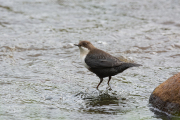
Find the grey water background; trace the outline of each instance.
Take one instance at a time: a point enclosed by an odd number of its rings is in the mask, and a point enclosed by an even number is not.
[[[180,0],[112,0],[0,0],[0,92],[0,119],[4,120],[47,119],[76,119],[80,120],[89,119],[102,119],[107,120],[111,119],[124,120],[155,120],[168,119],[165,117],[159,117],[149,110],[148,103],[149,96],[156,87],[171,76],[180,71]],[[74,42],[78,44],[79,40],[86,40],[91,41],[93,45],[117,57],[123,57],[143,65],[142,67],[129,69],[118,75],[113,77],[110,83],[113,90],[111,91],[106,90],[107,84],[107,77],[103,82],[99,88],[102,93],[98,93],[95,88],[100,79],[83,67],[79,58],[79,49],[73,46]]]

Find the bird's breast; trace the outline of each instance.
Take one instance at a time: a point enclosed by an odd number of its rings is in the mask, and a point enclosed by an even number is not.
[[[82,62],[84,66],[88,69],[91,68],[85,63],[85,59],[86,57],[89,52],[89,50],[88,49],[84,47],[80,47],[79,50],[80,48],[80,57]]]
[[[91,68],[86,64],[85,59],[87,55],[81,55],[80,58],[81,56],[81,60],[84,66],[88,69]]]

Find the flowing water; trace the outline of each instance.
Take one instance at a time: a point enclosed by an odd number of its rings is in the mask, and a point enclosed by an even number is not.
[[[164,120],[169,119],[165,116],[160,116],[155,114],[149,110],[148,103],[149,96],[156,87],[171,76],[180,72],[180,0],[140,0],[136,1],[132,0],[71,0],[0,0],[0,81],[0,119],[4,120],[49,119],[76,119],[80,120],[89,119],[98,119],[108,120],[112,119],[123,120]],[[80,40],[86,40],[91,41],[93,45],[117,57],[122,57],[126,59],[143,65],[142,67],[129,69],[113,77],[110,83],[112,90],[106,90],[108,78],[105,78],[99,88],[100,92],[95,89],[100,79],[83,67],[79,58],[79,49],[72,45]],[[179,119],[177,116],[173,119]]]

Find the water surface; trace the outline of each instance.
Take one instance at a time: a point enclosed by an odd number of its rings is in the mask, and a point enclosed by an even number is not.
[[[141,0],[137,1],[131,0],[115,0],[111,1],[107,0],[88,0],[84,1],[80,0],[32,0],[8,0],[4,1],[0,1],[0,71],[0,98],[0,119],[14,119],[18,120],[25,119],[98,119],[145,120],[150,120],[167,119],[167,117],[158,116],[149,110],[148,104],[148,100],[151,93],[159,84],[180,71],[180,2],[177,0],[165,1],[167,0]],[[78,44],[79,40],[87,40],[92,42],[94,46],[108,52],[117,57],[123,57],[129,60],[143,65],[142,67],[136,68],[132,68],[116,76],[112,77],[111,86],[113,90],[111,91],[106,90],[108,80],[106,77],[99,88],[101,92],[100,93],[95,89],[100,79],[83,67],[79,58],[79,52],[78,48],[73,46],[74,42]]]

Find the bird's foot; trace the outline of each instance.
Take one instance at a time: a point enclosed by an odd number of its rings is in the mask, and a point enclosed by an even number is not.
[[[112,89],[110,85],[108,85],[108,87],[106,89],[111,91]]]
[[[99,95],[103,93],[103,90],[100,90],[96,88],[96,92],[97,91]]]

